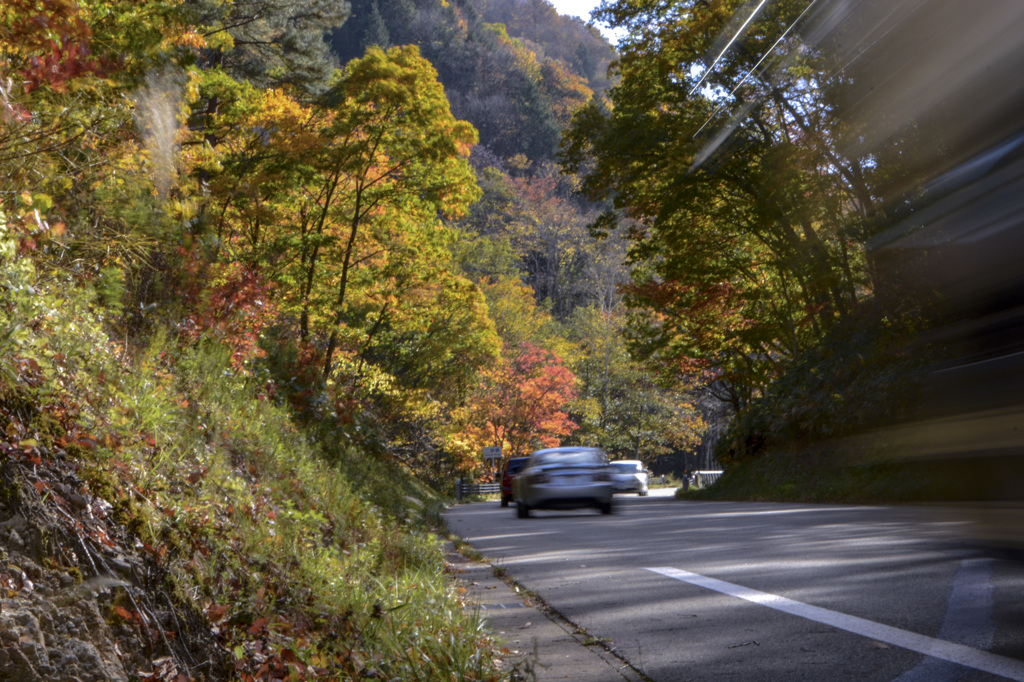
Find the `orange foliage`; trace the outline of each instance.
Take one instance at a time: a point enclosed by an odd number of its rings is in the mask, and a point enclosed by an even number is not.
[[[472,402],[471,410],[476,422],[466,428],[475,441],[485,444],[502,446],[511,456],[522,455],[535,448],[557,446],[562,439],[578,427],[564,410],[565,405],[576,397],[576,378],[557,355],[528,343],[524,343],[518,356],[487,373],[483,389]]]

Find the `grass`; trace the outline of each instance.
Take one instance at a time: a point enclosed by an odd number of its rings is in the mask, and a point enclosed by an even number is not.
[[[444,574],[440,540],[427,527],[432,513],[442,503],[434,494],[394,467],[356,452],[340,452],[313,441],[294,426],[286,409],[261,395],[247,377],[229,372],[223,352],[211,345],[180,355],[165,371],[167,390],[152,391],[132,410],[135,417],[150,416],[152,420],[138,424],[173,456],[154,457],[142,451],[130,458],[149,497],[162,512],[165,524],[155,533],[174,546],[168,562],[181,594],[199,594],[214,610],[233,649],[243,663],[254,646],[254,624],[259,640],[293,653],[304,665],[401,680],[488,679],[495,677],[487,652],[491,644],[478,618],[464,612],[464,604]],[[305,632],[303,647],[296,646],[295,629],[301,623]],[[145,356],[152,360],[169,354],[156,348]],[[170,422],[176,424],[174,436],[159,428]],[[162,374],[137,367],[135,375]],[[176,485],[184,469],[189,485]]]
[[[651,476],[649,484],[649,488],[655,489],[666,488],[680,488],[683,484],[682,480],[673,474],[665,475],[665,483],[661,482],[663,476],[657,475]]]
[[[219,651],[211,656],[230,665],[214,677],[258,678],[270,671],[284,679],[492,680],[500,678],[493,660],[496,644],[444,571],[442,543],[434,532],[444,500],[398,467],[331,439],[329,431],[309,431],[297,426],[287,407],[268,395],[258,374],[233,370],[228,351],[210,342],[183,347],[169,334],[156,333],[142,349],[111,343],[87,295],[71,286],[41,286],[30,267],[0,261],[0,281],[19,296],[0,312],[0,329],[20,330],[0,347],[0,368],[17,380],[0,385],[0,427],[13,463],[39,456],[41,464],[54,451],[73,468],[85,491],[112,504],[112,518],[129,531],[130,543],[119,550],[148,562],[147,585],[130,585],[130,601],[111,599],[109,619],[144,619],[120,604],[133,604],[149,588],[164,609],[171,601],[207,642],[215,630]],[[90,579],[93,568],[81,557],[66,551],[48,559],[54,568]],[[32,502],[38,510],[50,504],[55,519],[62,516],[55,496],[39,495]],[[12,477],[4,489],[18,491],[18,481]]]

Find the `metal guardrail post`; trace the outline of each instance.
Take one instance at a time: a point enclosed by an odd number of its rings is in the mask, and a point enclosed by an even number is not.
[[[709,486],[717,482],[723,473],[723,470],[702,470],[693,472],[694,484],[696,488],[702,488],[706,485]]]
[[[493,494],[499,494],[501,490],[499,483],[468,483],[462,477],[456,478],[455,489],[456,502],[461,502],[465,496]]]

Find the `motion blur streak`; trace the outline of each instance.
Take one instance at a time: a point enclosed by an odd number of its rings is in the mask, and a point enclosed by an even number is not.
[[[907,420],[842,443],[858,456],[909,463],[937,472],[954,498],[970,503],[968,516],[979,523],[974,533],[989,543],[1024,551],[1024,345],[1024,77],[1024,3],[1017,0],[809,0],[785,46],[776,41],[754,69],[762,87],[751,91],[761,102],[770,97],[774,87],[791,80],[795,54],[820,55],[821,70],[804,78],[803,91],[825,93],[820,101],[842,125],[838,152],[869,170],[883,167],[883,159],[901,158],[900,173],[892,173],[862,202],[862,228],[876,300],[895,316],[913,313],[922,332],[907,341],[906,352],[928,360],[928,372]],[[722,151],[754,106],[753,101],[735,101],[723,90],[715,96],[722,108],[733,107],[732,116],[705,133],[707,141],[692,165],[697,168]],[[724,45],[731,28],[718,39]],[[747,15],[742,8],[733,23]]]
[[[957,0],[833,1],[819,5],[801,29],[801,39],[828,55],[838,77],[852,84],[834,104],[838,117],[858,135],[847,136],[845,154],[869,160],[904,139],[915,139],[913,171],[889,184],[888,195],[875,197],[879,211],[866,247],[878,299],[891,311],[917,310],[922,333],[908,342],[908,352],[926,354],[932,361],[911,421],[882,429],[859,440],[859,451],[899,461],[915,461],[944,472],[978,525],[974,533],[990,544],[1024,550],[1024,374],[1024,78],[1024,3],[1013,0],[990,0],[968,3]]]
[[[965,3],[936,0],[899,4],[876,20],[870,12],[846,25],[867,28],[860,41],[834,43],[850,61],[849,74],[862,82],[858,97],[839,106],[852,124],[865,131],[859,153],[868,153],[912,124],[933,144],[921,148],[920,176],[904,178],[904,187],[920,186],[903,205],[888,208],[894,218],[868,242],[868,252],[878,285],[876,295],[892,309],[912,303],[921,313],[923,332],[911,346],[935,359],[925,381],[915,421],[882,429],[870,436],[872,451],[895,459],[920,461],[947,469],[961,499],[979,502],[966,508],[979,525],[974,532],[988,543],[1015,548],[1024,547],[1019,500],[1024,499],[1024,272],[1024,83],[1019,76],[1024,65],[1024,2]]]
[[[984,0],[970,3],[954,0],[904,0],[900,2],[848,2],[841,0],[827,4],[812,20],[811,38],[843,65],[844,74],[860,83],[859,97],[841,105],[843,118],[863,132],[861,145],[869,153],[912,122],[941,134],[932,148],[932,160],[961,161],[995,144],[1020,126],[1024,92],[1019,70],[1024,62],[1024,3],[1008,0]],[[843,22],[830,31],[836,17],[843,17]],[[932,167],[942,169],[942,162]]]

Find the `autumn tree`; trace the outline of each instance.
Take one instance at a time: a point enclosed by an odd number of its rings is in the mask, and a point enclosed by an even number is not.
[[[552,335],[552,317],[537,306],[535,292],[517,276],[507,277],[485,278],[478,284],[488,301],[489,314],[504,345],[509,348],[519,348],[525,343],[541,345],[544,339]]]
[[[625,258],[625,240],[617,233],[597,240],[588,229],[598,215],[596,208],[578,197],[576,178],[558,173],[554,164],[534,164],[524,157],[518,156],[505,163],[488,160],[479,163],[477,172],[483,196],[456,225],[469,241],[480,246],[482,258],[478,260],[463,259],[462,268],[478,280],[486,276],[495,281],[509,274],[509,258],[513,258],[518,272],[526,284],[533,289],[537,302],[560,321],[567,320],[575,309],[593,304],[614,305],[619,296],[619,286],[626,281]],[[503,260],[494,260],[500,253]]]
[[[694,388],[691,383],[664,384],[640,362],[631,357],[622,333],[625,320],[621,307],[605,310],[593,306],[577,310],[567,328],[567,336],[581,349],[572,367],[578,379],[578,393],[571,410],[580,427],[572,436],[574,441],[602,447],[616,456],[651,462],[660,455],[689,448],[699,441],[704,425],[697,408]]]
[[[465,159],[476,137],[471,126],[453,118],[435,72],[413,46],[370,51],[365,58],[350,63],[340,79],[318,104],[303,105],[278,90],[265,93],[253,113],[242,115],[247,124],[230,142],[233,156],[227,161],[233,171],[213,180],[218,192],[216,207],[208,213],[217,217],[216,230],[220,241],[242,247],[251,259],[272,271],[298,320],[301,337],[321,339],[324,345],[323,375],[328,378],[351,311],[359,269],[390,260],[403,244],[407,255],[416,249],[434,259],[444,234],[439,215],[458,213],[477,196],[472,173]]]
[[[537,447],[555,447],[577,427],[566,410],[569,402],[576,396],[576,378],[564,365],[558,356],[526,342],[519,348],[518,353],[483,374],[483,382],[477,394],[472,399],[463,417],[466,434],[475,446],[501,446],[504,456],[523,456]]]
[[[343,113],[333,137],[349,143],[341,158],[332,153],[327,170],[346,182],[347,196],[345,215],[348,233],[341,254],[332,324],[325,357],[324,374],[330,373],[332,353],[337,341],[337,326],[343,319],[349,273],[356,263],[354,249],[360,229],[375,227],[374,215],[398,213],[407,227],[420,227],[425,240],[440,228],[438,214],[457,215],[478,196],[473,176],[466,159],[478,137],[470,124],[454,119],[436,72],[414,46],[390,49],[389,53],[372,49],[365,58],[349,64],[343,80],[328,96]]]
[[[200,39],[181,14],[178,2],[159,0],[97,0],[83,3],[69,0],[13,0],[0,6],[0,180],[5,188],[0,195],[13,227],[24,233],[25,246],[72,286],[94,286],[114,311],[138,316],[139,307],[122,305],[145,287],[154,262],[160,262],[174,240],[174,208],[162,206],[158,185],[166,188],[178,169],[161,161],[159,150],[174,150],[177,112],[173,105],[163,111],[168,126],[160,128],[141,100],[159,66],[187,57]]]
[[[547,301],[554,316],[561,320],[567,319],[574,309],[589,304],[597,290],[595,282],[591,281],[591,266],[597,258],[602,245],[593,239],[587,228],[593,216],[570,196],[559,191],[560,178],[549,173],[514,178],[512,182],[517,191],[517,207],[505,228],[521,259],[528,283],[535,289],[539,301]]]
[[[725,46],[739,2],[683,2],[670,15],[661,7],[624,0],[604,6],[601,17],[629,30],[620,63],[621,82],[611,93],[612,109],[591,106],[579,114],[564,150],[568,168],[586,173],[586,188],[592,196],[613,198],[632,242],[633,283],[628,289],[634,347],[668,375],[707,370],[727,391],[722,395],[740,409],[849,312],[866,286],[862,249],[849,229],[851,206],[867,210],[862,162],[843,156],[829,133],[828,106],[822,82],[815,77],[818,55],[786,29],[800,19],[803,5],[781,2],[766,7],[728,50]],[[757,69],[762,57],[778,67]]]
[[[458,432],[457,415],[477,389],[481,374],[500,361],[500,340],[489,317],[484,297],[476,285],[437,266],[442,260],[438,258],[431,263],[408,260],[399,255],[371,276],[374,281],[358,298],[365,303],[352,306],[347,339],[349,351],[341,356],[336,374],[344,400],[338,403],[339,416],[357,421],[369,413],[379,416],[372,428],[385,441],[387,452],[425,480],[441,485],[465,467],[469,455]]]

